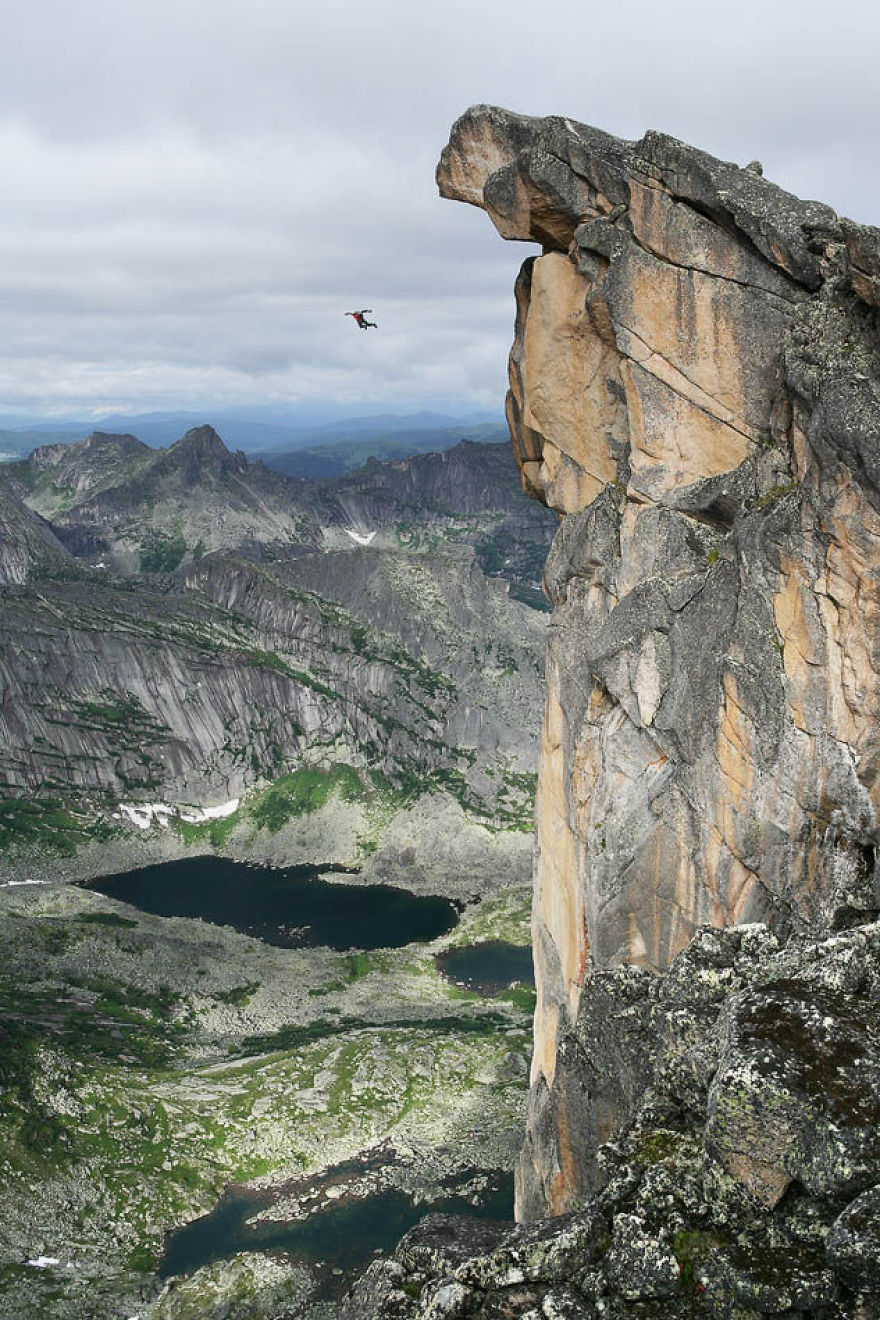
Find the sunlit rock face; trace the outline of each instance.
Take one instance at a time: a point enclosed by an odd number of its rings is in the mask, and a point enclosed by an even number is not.
[[[700,926],[765,921],[778,933],[825,931],[880,909],[875,853],[880,799],[880,618],[877,599],[880,564],[880,231],[840,219],[827,206],[799,200],[763,178],[757,164],[741,170],[656,132],[632,144],[563,118],[536,120],[479,105],[458,120],[437,171],[441,194],[482,207],[504,237],[541,244],[519,274],[507,413],[524,489],[559,512],[560,526],[546,566],[545,587],[554,607],[547,657],[548,689],[538,796],[534,941],[539,994],[529,1127],[518,1186],[520,1216],[562,1212],[576,1203],[589,1183],[587,1142],[611,1136],[619,1117],[613,1105],[587,1122],[574,1035],[589,969],[624,963],[664,969]]]

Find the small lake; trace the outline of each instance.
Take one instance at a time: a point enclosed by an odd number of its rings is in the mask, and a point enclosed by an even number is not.
[[[435,957],[435,966],[447,979],[469,990],[488,996],[499,994],[513,983],[535,984],[532,952],[531,948],[495,940],[451,949]]]
[[[312,1269],[316,1279],[318,1298],[340,1296],[378,1253],[391,1254],[401,1237],[427,1214],[437,1212],[452,1213],[479,1219],[513,1221],[513,1174],[497,1170],[481,1195],[450,1188],[447,1195],[418,1204],[405,1192],[397,1188],[384,1189],[369,1195],[339,1199],[297,1221],[263,1220],[248,1225],[248,1219],[271,1205],[274,1193],[234,1187],[228,1190],[213,1212],[177,1230],[168,1239],[159,1270],[161,1279],[192,1272],[213,1261],[229,1258],[240,1252],[264,1252],[285,1255]]]
[[[317,867],[303,866],[274,869],[208,856],[168,862],[91,880],[85,887],[154,915],[199,918],[220,925],[227,925],[270,944],[287,948],[323,946],[337,950],[399,947],[414,941],[429,941],[453,929],[459,917],[451,901],[439,896],[419,896],[391,886],[336,883],[321,880]]]

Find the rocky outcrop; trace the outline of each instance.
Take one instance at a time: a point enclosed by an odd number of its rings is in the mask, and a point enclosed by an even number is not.
[[[777,932],[826,930],[873,914],[880,906],[875,858],[880,800],[878,573],[880,566],[880,335],[880,232],[839,218],[827,206],[799,200],[763,178],[756,164],[740,170],[657,132],[627,143],[565,118],[535,120],[478,106],[458,120],[437,171],[442,194],[484,208],[502,235],[543,245],[520,272],[507,413],[524,488],[561,515],[544,582],[554,606],[538,800],[534,941],[539,990],[529,1136],[519,1187],[520,1213],[562,1212],[584,1193],[590,1143],[620,1122],[622,1098],[583,1129],[575,1120],[583,1070],[576,1046],[590,970],[621,963],[666,968],[699,926],[764,920]]]
[[[12,491],[0,484],[0,589],[8,585],[18,585],[49,574],[63,574],[71,569],[68,554],[47,523],[21,503]]]
[[[584,988],[584,1011],[567,1046],[580,1058],[581,1099],[572,1121],[582,1122],[592,1137],[591,1195],[566,1214],[508,1230],[432,1215],[403,1239],[392,1260],[374,1264],[342,1308],[344,1320],[424,1320],[438,1316],[549,1320],[594,1320],[603,1317],[742,1317],[774,1315],[870,1320],[880,1309],[880,1146],[876,1140],[880,1118],[880,925],[873,924],[819,941],[792,938],[782,947],[765,925],[701,930],[663,975],[630,966],[596,971]],[[603,1140],[604,1116],[611,1111],[619,1118],[615,1140]]]
[[[562,516],[544,580],[554,608],[537,818],[537,870],[534,921],[539,994],[529,1134],[520,1183],[520,1213],[560,1212],[581,1195],[585,1135],[574,1121],[580,1064],[570,1049],[589,971],[620,962],[664,968],[699,925],[765,919],[779,932],[827,929],[880,908],[875,861],[880,753],[877,737],[877,534],[880,530],[880,370],[877,327],[880,233],[777,189],[754,165],[742,170],[656,132],[629,144],[567,119],[534,120],[478,106],[457,122],[437,172],[442,194],[483,207],[504,236],[543,244],[520,272],[507,412],[523,485]],[[607,1135],[617,1120],[614,1105],[604,1118]]]
[[[51,473],[57,495],[64,491],[69,499],[80,500],[148,466],[155,457],[155,452],[133,435],[95,431],[81,441],[67,444],[57,443],[37,447],[23,460],[9,466],[19,481],[22,493],[27,494],[40,474]]]

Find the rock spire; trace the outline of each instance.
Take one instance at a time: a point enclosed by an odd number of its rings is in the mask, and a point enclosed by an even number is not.
[[[518,1186],[520,1216],[568,1210],[589,1186],[590,1144],[615,1132],[627,1106],[621,1098],[585,1094],[577,1028],[590,970],[625,963],[665,969],[699,927],[763,921],[778,935],[823,933],[867,919],[880,908],[876,854],[880,831],[880,231],[840,218],[827,206],[798,199],[763,177],[756,163],[740,169],[655,131],[633,144],[564,118],[533,119],[479,105],[457,120],[437,171],[441,194],[484,208],[503,237],[540,244],[518,276],[507,414],[523,487],[561,516],[544,583],[554,607],[547,654],[548,691],[538,794],[534,939],[539,991],[529,1127]]]

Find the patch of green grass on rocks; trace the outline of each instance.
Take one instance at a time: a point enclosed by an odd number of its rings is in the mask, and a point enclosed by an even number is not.
[[[269,788],[249,803],[249,815],[258,827],[276,833],[291,819],[315,812],[325,805],[334,791],[338,791],[345,801],[353,801],[364,795],[363,785],[356,771],[350,766],[339,764],[327,771],[315,769],[303,768],[280,778]]]

